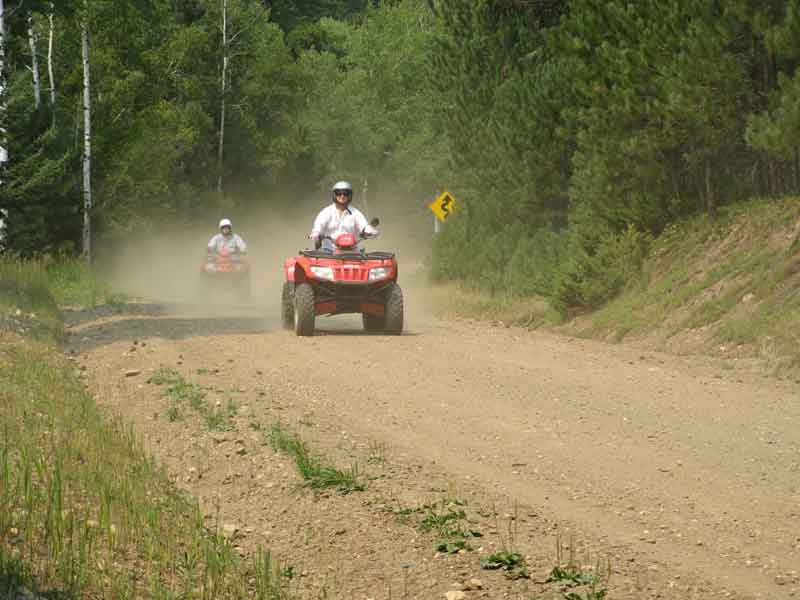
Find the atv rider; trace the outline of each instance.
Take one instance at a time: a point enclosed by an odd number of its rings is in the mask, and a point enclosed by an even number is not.
[[[232,224],[229,218],[223,218],[219,223],[219,233],[213,236],[208,243],[207,249],[209,255],[220,254],[223,249],[227,249],[230,254],[246,254],[247,248],[246,244],[240,236],[232,232]]]
[[[353,195],[352,185],[346,181],[339,181],[333,187],[331,193],[333,203],[320,211],[314,222],[310,237],[314,241],[315,249],[324,248],[325,251],[333,251],[332,239],[343,233],[352,233],[358,238],[366,239],[376,237],[379,233],[377,229],[370,224],[359,210],[349,206]]]

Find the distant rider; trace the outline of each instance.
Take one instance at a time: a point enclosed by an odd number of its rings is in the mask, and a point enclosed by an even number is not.
[[[333,251],[333,244],[330,240],[343,233],[352,233],[359,239],[372,238],[378,235],[378,230],[370,224],[359,210],[350,206],[353,194],[352,185],[346,181],[339,181],[332,188],[332,204],[322,209],[315,219],[310,236],[317,250],[323,247],[329,251]]]
[[[246,244],[240,236],[232,232],[232,224],[230,219],[224,218],[219,222],[219,233],[213,236],[208,243],[208,254],[215,254],[219,255],[223,249],[227,249],[232,255],[239,254],[245,254],[247,250]]]

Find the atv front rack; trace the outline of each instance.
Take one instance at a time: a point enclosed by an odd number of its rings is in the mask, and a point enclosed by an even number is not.
[[[372,260],[389,260],[394,258],[396,254],[389,252],[373,252],[363,253],[359,252],[341,253],[336,254],[329,252],[318,250],[301,250],[300,254],[307,257],[324,259],[347,260],[359,260],[363,261]]]

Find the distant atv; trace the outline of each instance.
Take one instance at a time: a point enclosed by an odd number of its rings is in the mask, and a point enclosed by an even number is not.
[[[202,287],[206,295],[213,298],[225,294],[230,289],[238,301],[245,302],[250,301],[251,291],[250,265],[241,254],[232,252],[226,248],[222,248],[219,252],[209,252],[201,267]]]
[[[362,314],[363,326],[366,331],[401,335],[403,328],[404,312],[402,291],[397,282],[398,268],[394,253],[384,252],[365,252],[357,246],[358,242],[354,234],[344,233],[331,240],[335,247],[334,251],[308,250],[301,251],[298,256],[286,259],[284,265],[285,279],[282,292],[282,321],[285,328],[294,330],[298,336],[310,336],[314,333],[316,316],[351,313]],[[377,226],[377,219],[372,224]]]

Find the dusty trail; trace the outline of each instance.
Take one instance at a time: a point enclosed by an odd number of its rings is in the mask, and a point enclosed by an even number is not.
[[[141,314],[73,319],[70,340],[102,401],[133,419],[180,482],[207,502],[220,497],[240,520],[257,520],[279,503],[287,512],[261,529],[293,529],[295,536],[256,538],[291,553],[310,510],[322,516],[313,523],[334,521],[355,533],[335,542],[320,532],[320,549],[341,542],[330,554],[346,564],[331,596],[338,598],[384,598],[394,581],[395,596],[404,585],[409,597],[440,598],[458,576],[482,576],[490,584],[470,597],[525,597],[551,589],[536,583],[554,559],[555,538],[575,538],[588,558],[610,557],[615,573],[609,586],[612,598],[789,598],[800,592],[800,409],[797,384],[783,383],[701,362],[549,334],[413,316],[403,337],[362,336],[357,319],[320,320],[322,334],[305,340],[280,330],[276,319],[245,311],[222,318],[196,314],[160,314],[149,308]],[[176,424],[153,416],[165,403],[145,381],[148,371],[163,365],[174,366],[189,378],[247,405],[249,419],[278,414],[289,422],[305,422],[312,445],[341,462],[356,460],[363,464],[380,447],[390,456],[362,499],[300,500],[281,483],[294,477],[290,466],[243,434],[235,443],[250,444],[249,463],[237,466],[208,459],[231,439],[204,439],[201,424]],[[433,495],[432,489],[469,496],[471,506],[518,512],[516,544],[534,566],[534,582],[510,582],[477,568],[478,553],[433,559],[434,552],[411,527],[403,528],[379,509],[381,501],[410,503]],[[405,556],[422,565],[410,578],[396,566]],[[499,544],[504,528],[486,517],[481,523]],[[200,462],[203,480],[183,475]],[[143,370],[141,377],[123,377],[126,368]],[[365,555],[385,577],[377,582]],[[238,473],[240,481],[231,487],[221,481]]]

